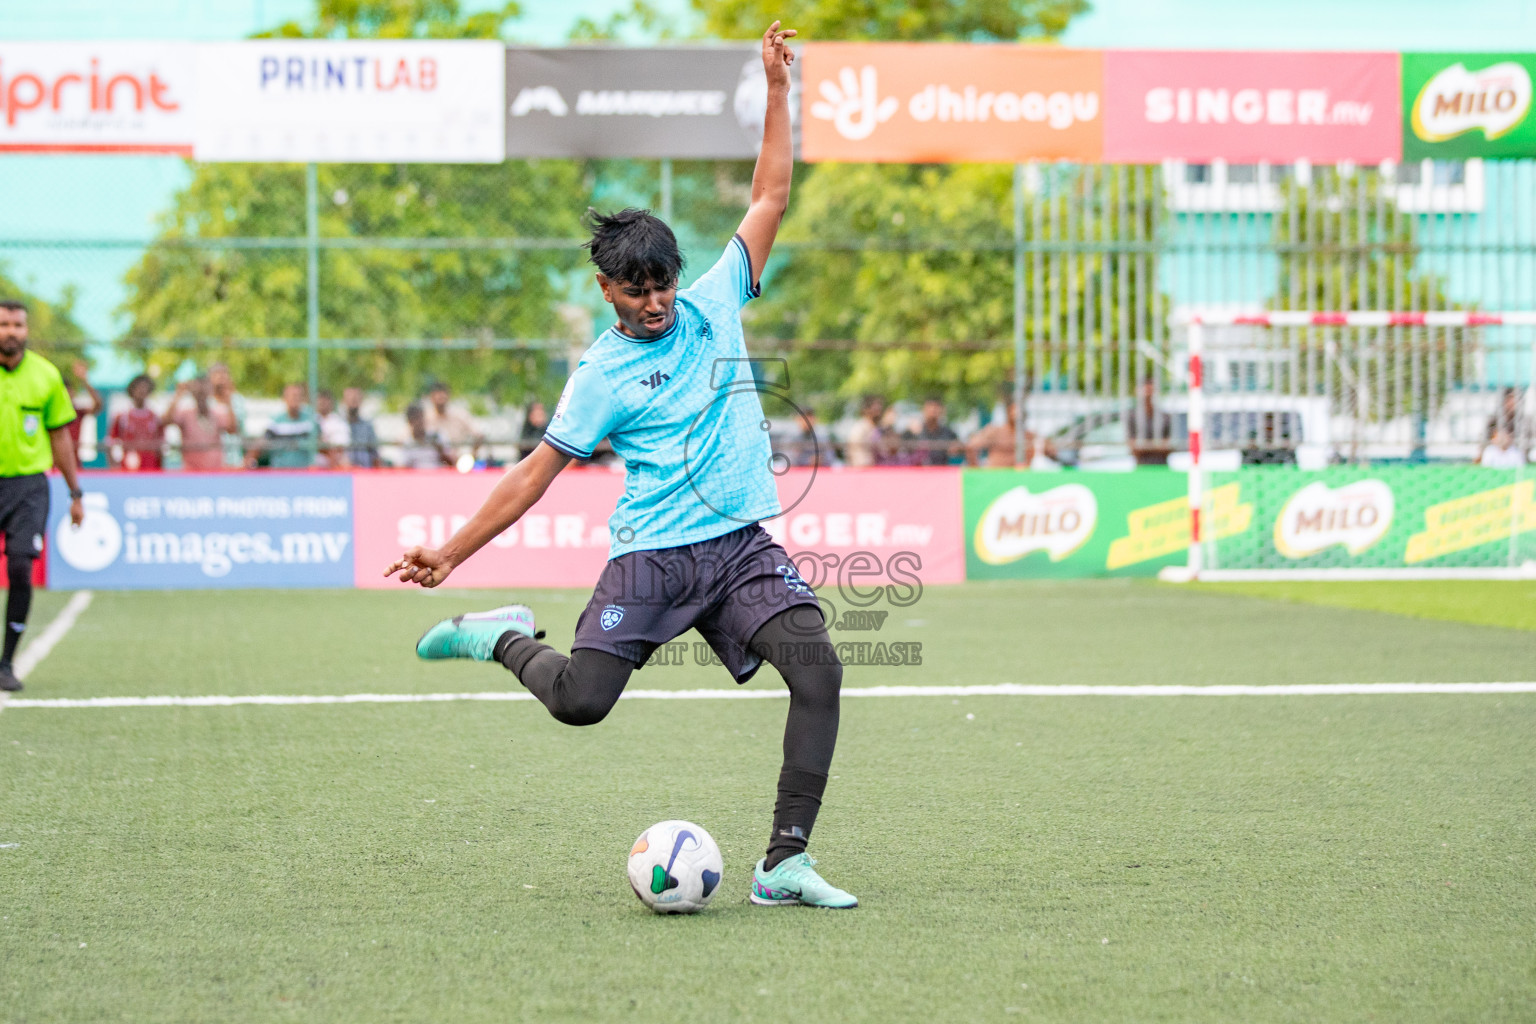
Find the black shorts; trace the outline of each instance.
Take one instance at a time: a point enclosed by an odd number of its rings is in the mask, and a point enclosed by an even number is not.
[[[607,562],[592,598],[579,619],[572,649],[596,649],[626,658],[640,668],[657,648],[695,627],[739,683],[747,682],[763,661],[748,649],[751,638],[773,617],[790,608],[802,609],[790,625],[804,628],[809,638],[825,628],[820,606],[783,549],[757,523],[716,538],[680,547],[627,553]]]
[[[4,535],[5,553],[8,558],[20,556],[36,558],[41,555],[49,508],[49,488],[46,474],[38,474],[0,478],[0,530]]]

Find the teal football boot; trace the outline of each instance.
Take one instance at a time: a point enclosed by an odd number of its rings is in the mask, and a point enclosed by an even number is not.
[[[786,858],[770,871],[764,869],[766,859],[759,861],[755,868],[750,899],[753,904],[764,906],[788,906],[799,905],[838,909],[850,909],[858,906],[858,900],[852,895],[827,883],[814,869],[815,861],[805,852]]]
[[[416,645],[416,653],[424,660],[469,659],[492,662],[497,641],[509,631],[519,633],[532,639],[540,639],[546,634],[536,630],[534,614],[531,608],[523,605],[511,605],[484,612],[469,613],[439,622],[425,633]]]

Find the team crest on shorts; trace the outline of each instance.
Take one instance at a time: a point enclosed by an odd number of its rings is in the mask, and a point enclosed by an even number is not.
[[[610,605],[605,607],[600,616],[600,624],[603,630],[608,631],[616,627],[621,621],[625,613],[624,608],[614,605]]]

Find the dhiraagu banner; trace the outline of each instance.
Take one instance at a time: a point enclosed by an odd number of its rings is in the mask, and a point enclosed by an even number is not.
[[[1250,528],[1215,539],[1206,560],[1209,568],[1252,569],[1517,567],[1536,558],[1536,478],[1527,470],[1497,470],[1471,466],[1390,466],[1386,467],[1341,467],[1319,472],[1303,472],[1287,467],[1259,467],[1213,476],[1213,489],[1237,485],[1254,510]]]
[[[1536,156],[1536,117],[1532,116],[1533,77],[1536,73],[1536,53],[1403,53],[1402,60],[1403,156],[1404,160],[1487,158]]]
[[[1146,468],[1129,473],[1056,473],[1007,470],[967,470],[963,477],[967,579],[1062,578],[1104,576],[1154,576],[1161,567],[1184,562],[1191,534],[1186,475],[1163,469]],[[1214,489],[1206,498],[1207,521],[1222,533],[1241,532],[1249,527],[1253,508],[1242,500],[1238,484]]]

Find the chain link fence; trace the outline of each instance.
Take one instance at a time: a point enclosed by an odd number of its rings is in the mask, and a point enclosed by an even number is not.
[[[1180,415],[1185,388],[1180,309],[1536,309],[1536,162],[1464,162],[1353,167],[1215,165],[803,166],[762,299],[745,313],[753,351],[787,360],[795,400],[840,427],[865,394],[888,400],[887,432],[914,427],[918,401],[937,396],[962,434],[1005,415],[1009,397],[1023,398],[1019,446],[1068,464],[1106,466],[1162,461],[1185,445]],[[50,192],[46,176],[27,194],[30,227],[0,239],[4,274],[53,308],[39,322],[37,346],[58,356],[117,353],[120,366],[144,366],[165,382],[227,363],[242,392],[274,416],[284,383],[366,391],[382,433],[406,439],[405,406],[441,381],[481,419],[483,437],[501,458],[514,457],[529,402],[552,403],[574,358],[607,320],[580,246],[585,208],[643,205],[669,217],[690,259],[685,281],[707,269],[734,229],[749,198],[749,163],[541,160],[485,166],[188,164],[146,230],[92,231],[112,216],[81,216],[78,190]],[[1263,332],[1233,326],[1211,332],[1214,444],[1258,461],[1478,458],[1502,415],[1529,450],[1536,340],[1528,329],[1312,329]],[[1220,416],[1220,402],[1232,404],[1230,431]],[[121,201],[155,207],[130,191]]]

